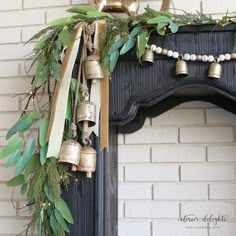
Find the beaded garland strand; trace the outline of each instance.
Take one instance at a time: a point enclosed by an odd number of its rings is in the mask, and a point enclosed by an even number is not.
[[[236,53],[231,53],[221,54],[217,56],[209,55],[200,55],[192,54],[188,53],[182,54],[176,51],[169,50],[165,48],[162,48],[153,44],[151,45],[147,45],[147,49],[149,49],[154,52],[158,54],[164,55],[172,58],[176,59],[180,58],[186,61],[196,61],[209,62],[213,62],[216,60],[223,62],[224,61],[228,61],[232,59],[236,59]]]

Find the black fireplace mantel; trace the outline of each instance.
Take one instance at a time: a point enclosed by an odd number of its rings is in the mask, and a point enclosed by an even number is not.
[[[110,83],[110,107],[110,132],[109,136],[110,146],[109,152],[99,150],[99,145],[98,138],[94,137],[95,145],[98,151],[97,164],[97,169],[95,174],[92,179],[87,179],[84,174],[77,174],[79,178],[79,183],[72,182],[68,192],[65,192],[64,197],[68,202],[72,211],[76,224],[71,226],[71,236],[117,236],[117,193],[118,189],[117,170],[117,136],[118,132],[125,133],[133,132],[141,128],[147,116],[154,117],[168,110],[181,103],[194,100],[208,101],[236,114],[236,60],[222,62],[222,77],[218,80],[208,79],[208,69],[210,63],[202,62],[187,62],[189,72],[189,76],[184,78],[176,78],[175,73],[175,66],[176,60],[160,55],[155,55],[155,61],[153,65],[149,66],[143,66],[138,63],[135,54],[135,50],[133,50],[121,57],[112,76]],[[149,44],[153,44],[182,53],[216,55],[228,53],[232,53],[234,49],[235,43],[236,24],[232,24],[225,27],[221,27],[216,25],[192,26],[183,27],[178,33],[163,37],[152,33]],[[76,64],[74,71],[76,74],[77,68]]]
[[[224,97],[225,104],[227,100],[236,100],[236,65],[235,60],[222,62],[222,78],[218,80],[208,79],[208,70],[210,63],[194,61],[196,62],[187,61],[189,73],[188,77],[177,79],[175,75],[175,66],[176,60],[156,54],[154,64],[150,66],[143,66],[137,63],[134,49],[129,54],[121,57],[115,71],[114,71],[110,85],[110,123],[117,126],[124,126],[136,119],[141,119],[140,114],[136,118],[140,108],[147,108],[157,104],[172,96],[177,97],[182,97],[178,103],[189,100],[198,99],[217,103],[216,96]],[[197,26],[190,26],[182,28],[177,34],[172,34],[164,37],[153,34],[150,40],[149,44],[154,44],[177,52],[185,53],[207,55],[218,55],[233,52],[236,42],[235,32],[236,30],[236,23],[223,28],[215,25]],[[128,132],[128,126],[121,128],[122,132]],[[224,106],[222,103],[217,105]],[[178,98],[175,98],[177,103]]]

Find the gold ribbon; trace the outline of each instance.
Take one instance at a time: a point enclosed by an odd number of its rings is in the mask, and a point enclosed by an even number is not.
[[[47,135],[48,145],[47,158],[53,157],[58,158],[60,151],[62,141],[66,114],[66,110],[69,90],[72,74],[73,69],[79,48],[83,29],[83,23],[80,23],[76,26],[76,30],[72,38],[72,42],[71,46],[67,49],[62,66],[60,72],[60,80],[57,82],[54,94],[50,118],[48,131]]]
[[[105,76],[105,78],[101,80],[101,88],[100,86],[101,100],[100,119],[100,149],[102,150],[106,148],[109,149],[109,125],[108,127],[109,121],[109,80],[108,76]],[[98,34],[101,40],[101,35],[103,31],[105,26],[105,22],[103,21],[99,21],[98,24]],[[103,41],[99,40],[100,43],[99,44],[98,43],[100,51],[103,47],[102,42]]]
[[[97,136],[99,128],[99,124],[100,124],[100,146],[101,150],[109,147],[109,141],[108,136],[109,130],[108,126],[109,122],[109,108],[108,110],[109,103],[108,105],[109,97],[109,80],[107,76],[101,80],[97,80],[96,84],[92,84],[90,100],[96,103],[97,109],[96,113],[97,125],[93,127],[89,128],[89,133],[90,133],[94,132]],[[94,42],[95,48],[98,54],[101,54],[102,46],[101,33],[102,35],[105,25],[105,21],[96,21],[96,29],[95,33]],[[99,123],[99,118],[100,118],[100,122]],[[99,116],[100,113],[100,117]]]

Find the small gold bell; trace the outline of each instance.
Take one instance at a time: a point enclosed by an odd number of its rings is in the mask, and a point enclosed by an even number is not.
[[[210,67],[209,68],[208,77],[211,79],[220,79],[221,77],[222,71],[222,67],[220,63],[219,65],[219,60],[218,58],[215,62],[211,63]]]
[[[103,70],[102,70],[100,57],[97,55],[89,55],[84,61],[84,66],[85,78],[89,80],[89,79],[93,80],[97,79],[101,79],[104,78]]]
[[[80,157],[80,161],[77,169],[78,171],[87,172],[87,177],[90,178],[92,177],[92,172],[95,172],[96,166],[96,154],[97,156],[96,150],[91,147],[86,147],[86,146],[81,149]]]
[[[188,71],[187,64],[184,60],[180,59],[176,62],[176,75],[179,79],[180,78],[188,76]]]
[[[77,114],[77,122],[81,122],[86,121],[88,122],[88,126],[90,127],[95,125],[96,123],[96,106],[93,102],[89,101],[83,101],[78,105]]]
[[[145,49],[145,51],[142,57],[142,61],[144,64],[148,64],[150,65],[154,63],[154,52],[150,49]]]
[[[77,141],[73,140],[67,140],[63,142],[61,148],[58,161],[61,162],[68,163],[74,165],[78,165],[80,160],[80,154],[81,146]]]

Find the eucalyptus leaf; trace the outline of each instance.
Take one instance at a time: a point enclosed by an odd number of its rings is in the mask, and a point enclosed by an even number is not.
[[[77,13],[82,14],[87,14],[88,11],[97,11],[97,9],[89,5],[80,5],[82,6],[74,7],[73,7],[67,10],[67,12]]]
[[[72,17],[66,17],[58,19],[57,19],[49,23],[50,25],[55,26],[69,25],[70,24],[75,23],[75,19]]]
[[[37,156],[36,154],[32,156],[28,162],[25,167],[24,173],[23,173],[26,180],[30,174],[31,174],[35,167],[38,159],[38,154]]]
[[[170,29],[172,33],[176,33],[178,30],[179,29],[179,25],[176,23],[172,21],[170,23]]]
[[[142,26],[137,26],[135,27],[134,27],[130,33],[130,35],[133,39],[142,29]]]
[[[65,46],[69,47],[71,43],[71,36],[67,27],[64,27],[64,28],[60,33],[58,37],[59,37],[59,38]]]
[[[38,217],[37,224],[37,236],[42,236],[42,224],[41,219],[42,218]]]
[[[134,26],[140,23],[142,21],[138,20],[134,20],[132,23],[133,27]]]
[[[161,30],[169,24],[167,23],[159,23],[156,28],[158,32],[160,30]]]
[[[34,121],[34,122],[38,120],[40,118],[41,114],[39,111],[32,111],[34,112],[29,112],[23,115],[20,119],[20,120],[24,120],[29,119]]]
[[[110,48],[108,52],[108,54],[109,56],[121,47],[125,42],[124,38],[120,37],[118,38],[117,38]]]
[[[48,65],[44,66],[44,68],[42,69],[41,76],[41,84],[43,85],[46,81],[48,77],[49,71],[49,66]]]
[[[47,142],[47,138],[46,140],[47,134],[49,121],[48,117],[44,117],[40,122],[39,127],[39,145],[42,147],[44,147]]]
[[[40,49],[44,46],[45,42],[48,38],[48,36],[47,35],[43,35],[35,44],[34,49]]]
[[[110,56],[110,71],[113,72],[113,70],[114,70],[118,60],[119,56],[120,55],[118,50],[114,51]]]
[[[149,7],[147,7],[143,9],[148,13],[150,13],[148,14],[154,16],[158,16],[161,14],[159,12]]]
[[[15,176],[19,175],[20,174],[21,174],[28,162],[31,158],[33,154],[35,146],[35,142],[33,138],[31,138],[27,141],[24,152],[22,156],[18,162],[17,162],[15,170]]]
[[[18,121],[17,121],[13,127],[9,130],[6,136],[6,139],[9,139],[13,135],[18,132],[20,132],[24,130],[29,128],[33,123],[33,121],[31,120],[20,120]]]
[[[91,17],[99,17],[97,18],[101,17],[104,18],[102,17],[107,17],[113,19],[113,16],[110,14],[105,12],[93,11],[87,11],[87,15]]]
[[[71,121],[72,117],[72,95],[70,91],[67,102],[66,114],[66,118],[64,119]]]
[[[135,40],[133,38],[129,38],[125,44],[123,46],[120,51],[120,55],[122,55],[129,51],[130,49],[134,47],[135,43]]]
[[[56,80],[59,81],[60,79],[60,65],[58,63],[54,62],[51,66],[51,68]]]
[[[46,158],[48,147],[48,145],[46,145],[40,148],[40,161],[42,167],[46,162]]]
[[[166,16],[158,16],[156,17],[155,17],[151,19],[150,19],[146,22],[149,24],[153,24],[166,23],[170,23],[171,20],[172,19]]]
[[[173,16],[173,13],[167,10],[160,10],[162,11],[157,11],[159,15],[166,16],[170,18]]]
[[[44,190],[45,194],[50,201],[53,202],[54,202],[54,201],[53,197],[49,191],[48,183],[46,182],[44,186]]]
[[[55,236],[56,234],[57,236],[57,223],[55,218],[53,214],[51,214],[50,219],[50,225]]]
[[[160,28],[162,29],[157,30],[157,33],[162,36],[164,36],[166,32],[166,29],[164,28]]]
[[[107,55],[106,56],[103,60],[103,65],[108,65],[110,62],[110,57],[111,56]]]
[[[157,11],[148,7],[146,8],[144,8],[147,13],[149,13],[149,15],[156,16],[165,16],[170,17],[174,14],[169,11],[164,10],[162,11]]]
[[[52,206],[51,205],[49,206],[50,205],[46,206],[46,208],[48,216],[51,216],[53,213]]]
[[[42,71],[45,64],[45,60],[40,60],[37,66],[37,67],[34,80],[33,83],[35,85],[36,85],[40,77]]]
[[[22,196],[23,195],[27,192],[28,187],[28,183],[24,183],[25,184],[22,184],[20,191]]]
[[[24,183],[25,181],[25,179],[23,175],[19,175],[13,178],[7,182],[7,186],[12,187],[20,185]]]
[[[73,218],[69,209],[65,201],[61,198],[60,199],[56,199],[54,202],[56,209],[60,212],[63,217],[68,223],[73,224],[74,222]]]
[[[56,209],[55,210],[55,217],[57,221],[63,229],[65,232],[69,233],[70,232],[66,222],[65,221],[63,217],[60,212]]]
[[[136,54],[138,58],[142,58],[141,57],[144,53],[147,42],[148,38],[147,40],[148,33],[147,29],[145,29],[141,31],[137,37],[136,48]]]
[[[13,139],[4,147],[3,148],[0,152],[0,159],[1,159],[15,152],[22,146],[23,142],[22,138],[15,138]]]
[[[44,221],[44,208],[42,206],[40,213],[41,222],[43,223]]]
[[[11,155],[8,159],[8,160],[5,166],[7,168],[13,165],[20,159],[21,155],[21,150],[19,149],[17,150],[13,153]]]
[[[72,78],[71,81],[70,87],[73,93],[75,94],[76,93],[77,81],[79,80]]]

